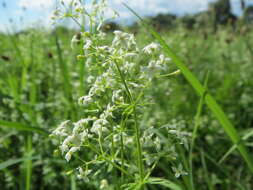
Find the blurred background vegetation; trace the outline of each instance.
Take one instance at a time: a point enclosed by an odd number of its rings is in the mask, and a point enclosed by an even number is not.
[[[73,35],[80,31],[63,26],[59,26],[51,31],[40,28],[32,28],[13,33],[0,33],[0,189],[6,190],[17,189],[55,190],[80,189],[94,189],[98,182],[85,182],[76,180],[74,175],[68,172],[76,163],[67,164],[55,150],[54,142],[48,137],[47,133],[52,131],[61,121],[69,119],[76,120],[86,113],[83,108],[77,105],[77,99],[87,92],[85,81],[86,72],[82,63],[75,58],[79,53],[78,49],[70,49],[70,41]],[[253,6],[245,6],[244,0],[240,0],[243,13],[240,17],[232,14],[230,0],[219,0],[209,4],[208,10],[191,15],[179,16],[168,13],[145,18],[166,40],[169,45],[203,83],[205,74],[210,70],[210,78],[208,84],[208,89],[222,106],[237,129],[241,132],[240,137],[244,136],[252,131],[253,123],[253,25]],[[196,189],[210,189],[226,190],[236,189],[249,190],[253,189],[253,181],[252,176],[238,153],[234,150],[222,163],[218,162],[232,145],[219,124],[209,110],[205,108],[201,120],[201,125],[194,152],[194,160]],[[151,118],[162,123],[178,122],[192,132],[194,119],[199,99],[182,75],[155,82],[149,93],[155,99],[156,105],[152,105],[148,114]],[[103,25],[103,31],[108,34],[108,42],[112,37],[112,31],[121,29],[135,34],[138,41],[143,47],[153,40],[147,31],[136,22],[129,26],[122,26],[115,22],[111,21]],[[178,181],[184,181],[184,179],[176,179],[171,169],[165,162],[161,162],[153,175],[164,177]],[[252,154],[252,140],[251,135],[245,143],[250,149]],[[177,68],[172,64],[169,69],[173,71]]]

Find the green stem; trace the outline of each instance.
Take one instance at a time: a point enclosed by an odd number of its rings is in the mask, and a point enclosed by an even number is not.
[[[189,168],[190,178],[191,188],[194,189],[193,172],[193,151],[195,143],[195,141],[200,122],[200,118],[202,111],[204,103],[204,100],[207,93],[207,85],[209,77],[209,71],[206,76],[204,84],[204,88],[206,89],[202,95],[198,105],[197,112],[196,117],[195,115],[195,120],[194,129],[192,134],[192,138],[190,147],[189,162]]]
[[[32,162],[29,158],[29,160],[27,160],[25,166],[26,164],[26,183],[25,187],[27,187],[24,189],[29,190],[31,189],[31,183],[32,167]],[[29,157],[31,156],[32,146],[32,134],[28,134],[26,142],[27,143],[26,146],[26,153],[28,156]]]
[[[139,172],[141,181],[142,183],[144,179],[144,169],[142,157],[142,149],[140,141],[140,131],[137,120],[136,107],[136,106],[135,102],[134,102],[130,91],[128,87],[125,79],[123,73],[122,73],[116,60],[115,59],[115,64],[120,75],[120,77],[127,93],[130,102],[133,106],[134,116],[134,120],[135,138],[137,147],[138,163]]]
[[[124,123],[122,121],[120,126],[121,126],[120,140],[121,144],[121,167],[124,168],[124,140],[123,136],[124,126],[123,127]],[[121,177],[122,183],[124,180],[124,174],[125,173],[121,172]]]
[[[106,161],[111,164],[116,168],[118,169],[126,175],[129,175],[127,171],[116,164],[109,159],[105,156],[99,153],[99,151],[91,144],[90,143],[88,147],[94,152],[99,155]]]
[[[138,157],[138,162],[140,177],[142,182],[143,182],[144,176],[144,168],[142,158],[142,148],[140,142],[140,130],[137,124],[137,120],[136,107],[134,107],[134,115],[135,125],[134,123],[135,131],[135,135],[137,147]]]

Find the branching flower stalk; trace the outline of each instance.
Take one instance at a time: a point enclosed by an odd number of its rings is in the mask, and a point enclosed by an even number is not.
[[[91,8],[88,9],[81,1],[72,1],[71,6],[73,8],[66,13],[59,8],[53,19],[68,17],[73,19],[81,25],[78,19],[86,17],[90,24],[85,27],[90,28],[89,32],[84,31],[79,34],[74,36],[71,42],[72,49],[78,48],[77,44],[81,41],[83,42],[82,53],[76,57],[83,65],[88,74],[86,77],[87,94],[79,98],[78,103],[84,109],[83,118],[75,122],[68,120],[63,122],[52,132],[52,136],[56,137],[60,140],[60,144],[59,148],[62,154],[68,162],[74,162],[80,166],[76,168],[79,178],[87,181],[92,178],[101,179],[101,184],[97,187],[120,187],[123,189],[130,189],[134,187],[142,190],[162,154],[171,159],[171,162],[177,165],[179,161],[176,160],[175,143],[183,140],[187,134],[176,129],[172,129],[170,125],[158,126],[154,131],[154,126],[141,126],[142,116],[142,110],[147,109],[151,98],[146,95],[145,91],[151,87],[153,79],[168,73],[168,69],[167,65],[171,60],[160,53],[160,45],[154,42],[143,48],[138,47],[136,40],[134,35],[120,31],[113,31],[114,37],[111,42],[105,41],[107,34],[102,32],[101,27],[106,20],[105,11],[110,10],[107,6],[107,2],[103,0],[97,3],[94,1]],[[180,136],[180,141],[174,141],[171,145],[167,140],[163,140],[155,131],[167,129],[168,136]],[[121,173],[121,179],[115,184],[110,184],[111,177],[103,174],[111,173],[113,178],[117,178],[117,171]],[[177,177],[186,173],[180,167],[180,172],[177,170]],[[115,11],[111,11],[113,15],[117,15]],[[66,11],[66,5],[62,3],[64,6]],[[137,157],[137,164],[135,161]]]
[[[135,138],[137,147],[138,157],[138,163],[140,176],[141,182],[143,182],[144,176],[144,171],[142,157],[142,149],[140,141],[141,138],[140,134],[140,130],[138,126],[138,124],[136,112],[136,105],[134,101],[133,100],[131,93],[125,80],[124,76],[121,71],[117,63],[117,61],[115,61],[115,64],[120,75],[122,83],[123,83],[129,99],[130,103],[133,107],[134,116],[134,120]]]

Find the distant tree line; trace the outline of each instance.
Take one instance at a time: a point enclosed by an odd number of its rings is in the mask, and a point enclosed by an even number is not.
[[[242,16],[239,18],[232,13],[232,9],[230,0],[217,0],[217,1],[210,3],[207,10],[193,15],[186,15],[182,17],[177,17],[176,15],[168,13],[166,14],[159,14],[153,17],[146,18],[147,21],[152,25],[159,31],[162,30],[166,30],[180,26],[190,29],[201,27],[208,27],[212,28],[214,32],[217,31],[218,27],[224,25],[229,25],[235,29],[238,21],[243,24],[248,25],[253,23],[253,6],[246,6],[245,0],[240,0],[241,8],[243,12]],[[104,31],[112,31],[121,27],[113,22],[109,22],[103,27]],[[135,23],[129,28],[135,29],[139,26]]]
[[[191,15],[187,15],[180,17],[174,14],[169,13],[165,14],[159,14],[155,16],[150,17],[146,17],[145,20],[157,30],[159,31],[173,29],[173,28],[182,27],[190,30],[196,28],[205,28],[211,29],[215,32],[218,30],[219,26],[224,26],[228,25],[235,30],[238,25],[238,30],[242,26],[243,31],[249,31],[247,30],[253,23],[253,6],[246,6],[245,0],[240,0],[240,4],[243,14],[239,17],[238,17],[232,13],[232,9],[230,0],[217,0],[217,1],[210,3],[207,10]],[[122,29],[123,26],[113,21],[109,21],[102,26],[102,30],[105,32],[110,32]],[[68,28],[64,26],[57,26],[54,31],[57,31],[61,33],[74,33],[77,31]],[[131,32],[135,33],[139,31],[139,26],[137,22],[127,27],[131,30]]]

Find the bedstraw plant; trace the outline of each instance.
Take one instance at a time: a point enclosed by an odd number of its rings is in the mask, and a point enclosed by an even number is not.
[[[151,96],[146,93],[152,85],[153,80],[158,80],[163,76],[167,76],[171,59],[162,54],[161,47],[158,43],[153,42],[144,47],[139,47],[133,34],[120,31],[113,31],[114,38],[109,42],[105,39],[108,34],[101,32],[101,27],[109,16],[104,13],[112,12],[112,17],[119,14],[108,8],[106,0],[95,1],[88,7],[81,1],[72,1],[69,6],[62,2],[53,15],[53,19],[71,18],[80,27],[81,32],[74,36],[71,42],[71,47],[78,50],[77,60],[82,64],[86,74],[84,84],[86,91],[77,101],[84,111],[83,116],[78,121],[64,120],[50,135],[59,142],[59,150],[68,163],[74,162],[73,168],[70,173],[75,172],[78,178],[87,182],[95,180],[101,182],[94,185],[101,189],[144,189],[147,184],[159,184],[167,187],[181,189],[179,185],[163,178],[151,176],[160,159],[166,159],[169,166],[177,178],[188,173],[183,170],[183,165],[178,158],[176,146],[184,144],[187,149],[190,133],[185,131],[183,125],[178,126],[176,122],[158,126],[157,124],[149,125],[148,119],[144,117],[143,113],[150,105],[155,104]]]

